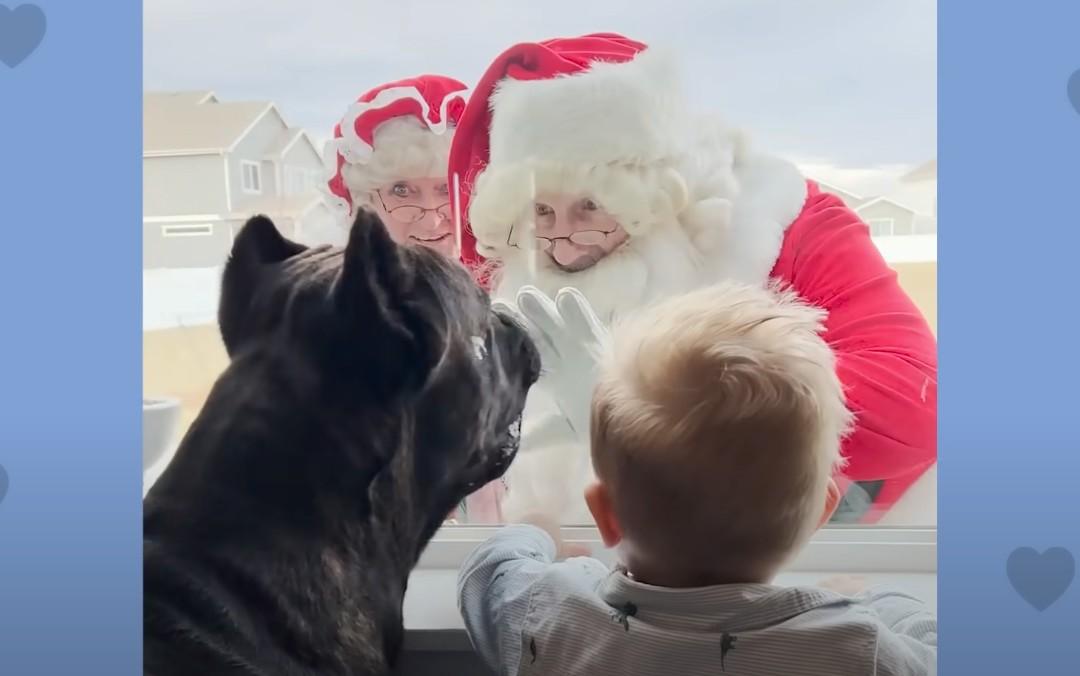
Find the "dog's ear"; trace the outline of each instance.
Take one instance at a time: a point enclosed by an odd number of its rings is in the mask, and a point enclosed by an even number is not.
[[[360,208],[352,226],[345,249],[343,267],[334,294],[339,313],[349,325],[351,334],[358,342],[348,351],[356,364],[375,386],[382,384],[398,389],[409,376],[424,377],[428,366],[425,362],[425,325],[418,313],[415,295],[416,272],[404,248],[393,241],[378,215]]]
[[[267,216],[259,215],[249,219],[236,236],[223,273],[218,314],[219,326],[227,352],[232,355],[247,336],[250,328],[249,309],[268,268],[305,251],[305,246],[291,241],[282,236],[273,222]]]

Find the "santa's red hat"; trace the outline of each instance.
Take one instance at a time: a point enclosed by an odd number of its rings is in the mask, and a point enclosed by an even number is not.
[[[334,137],[327,152],[332,177],[327,184],[328,197],[332,206],[347,216],[352,217],[355,196],[381,177],[389,179],[442,175],[447,163],[453,130],[465,108],[467,89],[463,83],[448,77],[437,75],[423,75],[382,85],[363,94],[348,109],[334,130]]]
[[[676,70],[671,60],[642,44],[618,34],[604,33],[515,45],[498,56],[479,81],[458,124],[449,159],[449,174],[457,212],[461,215],[461,260],[476,270],[487,253],[496,250],[506,228],[530,206],[536,191],[566,187],[586,188],[604,202],[605,193],[612,198],[605,208],[618,206],[629,211],[650,206],[635,203],[649,198],[644,190],[633,190],[613,179],[610,167],[643,169],[638,178],[664,180],[660,172],[645,176],[675,157],[680,150],[683,104]],[[631,213],[616,213],[630,231],[637,216]]]

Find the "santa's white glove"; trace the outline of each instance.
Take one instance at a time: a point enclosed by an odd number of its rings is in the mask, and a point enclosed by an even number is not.
[[[610,334],[600,321],[583,294],[574,288],[562,288],[553,300],[534,286],[523,286],[516,295],[517,314],[523,319],[541,354],[543,374],[539,385],[547,389],[574,432],[578,441],[588,446],[590,408],[598,358],[609,340]],[[504,303],[496,302],[505,310],[514,311]]]

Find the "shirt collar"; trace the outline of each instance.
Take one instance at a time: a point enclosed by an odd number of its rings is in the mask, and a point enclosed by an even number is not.
[[[701,624],[715,630],[744,631],[775,624],[819,607],[850,604],[850,599],[830,591],[808,587],[785,587],[769,584],[735,584],[690,588],[667,588],[645,584],[629,578],[622,569],[615,568],[599,587],[598,592],[606,604],[636,617],[660,620],[665,616],[677,616],[681,623]]]

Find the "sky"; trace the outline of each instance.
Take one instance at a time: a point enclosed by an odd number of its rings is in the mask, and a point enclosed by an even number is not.
[[[595,32],[618,32],[651,45],[672,47],[684,63],[686,90],[696,108],[713,111],[748,132],[756,145],[794,160],[815,177],[864,194],[875,194],[902,172],[936,156],[937,56],[936,2],[932,0],[675,0],[639,4],[624,0],[313,0],[144,0],[144,90],[210,89],[222,100],[268,100],[276,103],[289,124],[306,128],[321,145],[350,102],[366,90],[384,82],[423,73],[449,74],[471,86],[494,57],[514,43]]]

